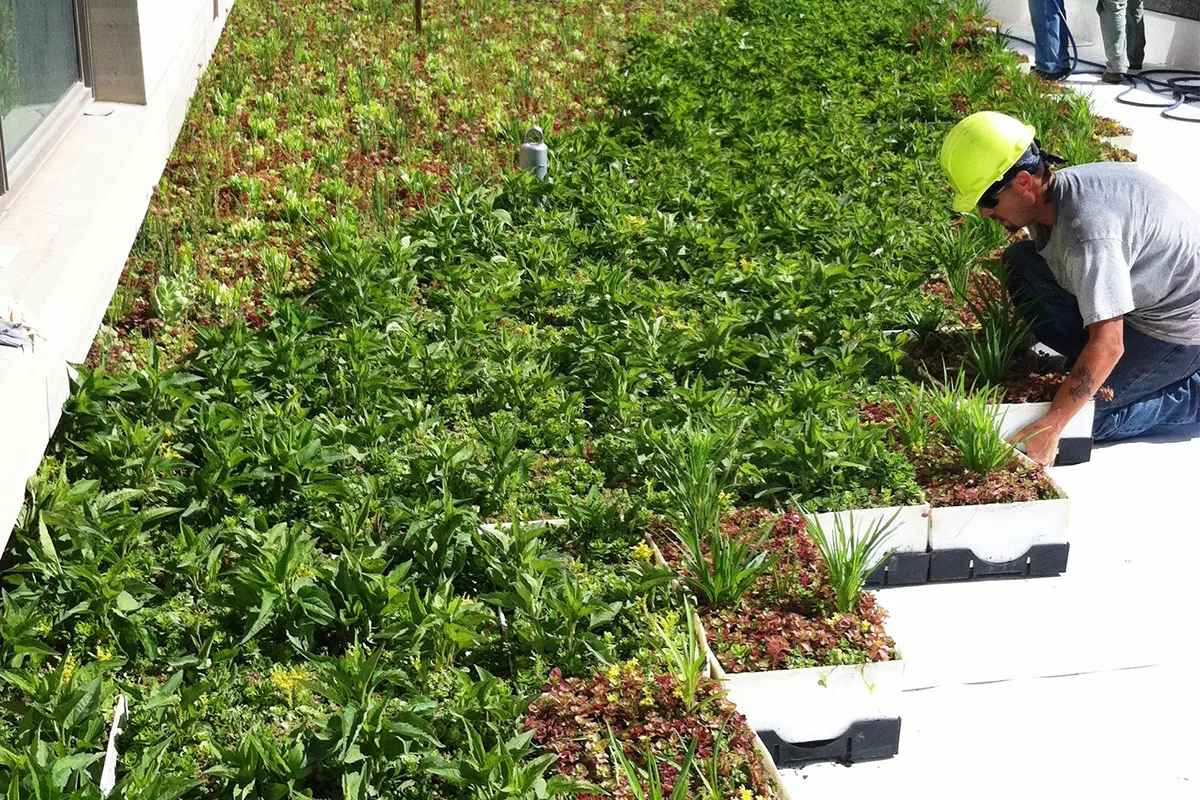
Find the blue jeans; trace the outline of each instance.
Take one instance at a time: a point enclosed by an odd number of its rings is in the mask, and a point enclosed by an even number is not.
[[[1035,68],[1042,72],[1049,73],[1065,72],[1069,67],[1068,30],[1065,18],[1059,14],[1061,0],[1027,0],[1035,39]]]
[[[1092,437],[1098,441],[1125,439],[1153,432],[1158,433],[1177,425],[1192,425],[1200,421],[1200,345],[1184,345],[1165,342],[1143,334],[1125,324],[1123,331],[1124,353],[1104,384],[1114,392],[1111,400],[1097,400]],[[1005,251],[1009,294],[1032,325],[1038,340],[1066,357],[1069,370],[1088,341],[1076,298],[1058,284],[1044,259],[1039,255],[1032,241],[1014,243]]]

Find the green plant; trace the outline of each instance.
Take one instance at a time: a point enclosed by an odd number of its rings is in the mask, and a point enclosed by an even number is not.
[[[706,539],[695,538],[689,532],[675,533],[685,552],[685,581],[689,588],[698,594],[708,606],[716,608],[735,605],[746,595],[762,575],[769,572],[775,558],[763,548],[767,534],[764,530],[755,537],[745,530],[727,536],[718,526],[712,529]]]
[[[702,701],[698,701],[698,690],[703,680],[707,675],[708,655],[695,629],[692,609],[685,597],[682,623],[683,629],[682,633],[666,627],[658,617],[652,617],[652,624],[660,640],[669,671],[678,683],[682,702],[689,713],[695,712]]]
[[[1012,362],[1021,349],[1029,346],[1032,327],[1024,315],[1008,298],[1002,289],[981,293],[967,304],[981,327],[966,340],[970,371],[981,380],[990,384],[999,384],[1007,378]]]
[[[709,606],[717,607],[736,604],[771,566],[772,558],[762,547],[767,531],[761,531],[757,537],[745,530],[730,535],[722,532],[720,517],[730,479],[734,433],[697,429],[689,425],[669,439],[667,446],[660,446],[658,470],[671,502],[670,516],[678,543],[684,550],[685,581]]]
[[[1015,450],[1001,435],[1001,413],[1000,404],[1002,397],[1000,390],[988,388],[967,389],[964,376],[960,375],[956,381],[946,381],[941,391],[933,395],[931,406],[938,419],[938,425],[949,444],[960,454],[964,468],[983,477],[1016,462]]]
[[[893,395],[890,401],[891,414],[889,419],[900,442],[912,452],[923,452],[933,441],[938,422],[934,409],[932,391],[922,384],[917,384]]]
[[[690,786],[689,778],[693,767],[698,742],[694,738],[690,743],[682,762],[678,767],[674,784],[668,795],[661,776],[661,770],[654,752],[647,742],[645,750],[646,768],[642,769],[627,756],[622,745],[617,739],[610,727],[608,731],[609,749],[612,759],[625,779],[631,793],[636,800],[686,800]]]
[[[816,515],[806,515],[807,529],[820,551],[834,596],[838,613],[848,613],[856,609],[865,582],[872,572],[889,557],[892,551],[885,549],[888,538],[895,529],[895,521],[900,513],[899,509],[887,518],[880,517],[872,521],[856,535],[854,515],[849,513],[834,513],[833,518],[833,531],[827,532]]]
[[[724,728],[713,735],[710,754],[705,760],[705,768],[699,771],[707,800],[725,800],[726,796],[722,774],[726,740]]]

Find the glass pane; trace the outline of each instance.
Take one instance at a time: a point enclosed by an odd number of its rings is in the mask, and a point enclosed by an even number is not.
[[[2,119],[6,159],[10,161],[62,97],[80,78],[72,0],[0,0],[0,115]]]

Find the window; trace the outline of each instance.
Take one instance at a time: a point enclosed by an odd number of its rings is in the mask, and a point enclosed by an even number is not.
[[[81,72],[74,0],[0,0],[0,130],[2,134],[4,163],[9,167],[48,119],[65,96],[81,82]]]

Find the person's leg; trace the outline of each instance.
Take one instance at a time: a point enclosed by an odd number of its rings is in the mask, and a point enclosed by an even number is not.
[[[1200,374],[1194,374],[1184,380],[1130,404],[1103,410],[1097,409],[1093,425],[1093,437],[1095,441],[1116,441],[1154,432],[1164,432],[1176,427],[1200,423]]]
[[[1104,384],[1114,392],[1111,400],[1097,400],[1092,436],[1099,441],[1128,438],[1169,425],[1200,422],[1200,382],[1193,380],[1200,369],[1200,346],[1174,344],[1158,340],[1140,333],[1125,325],[1124,330],[1124,354]]]
[[[1127,54],[1130,68],[1139,70],[1143,68],[1146,41],[1145,36],[1144,0],[1129,0],[1126,12],[1126,28]]]
[[[1059,21],[1053,5],[1056,0],[1027,0],[1034,34],[1035,48],[1034,68],[1045,73],[1058,73],[1061,69],[1059,30]]]
[[[1099,0],[1097,7],[1106,57],[1106,72],[1114,74],[1124,74],[1128,68],[1126,49],[1125,23],[1127,0]]]
[[[1052,0],[1051,11],[1057,21],[1057,35],[1058,45],[1059,71],[1066,73],[1070,66],[1070,35],[1065,15],[1065,6],[1061,5],[1064,0]]]
[[[1045,260],[1039,255],[1032,240],[1011,244],[1004,253],[1004,261],[1008,269],[1007,290],[1014,303],[1031,325],[1038,340],[1066,357],[1068,367],[1073,364],[1087,341],[1087,332],[1083,324],[1076,298],[1058,284]]]

